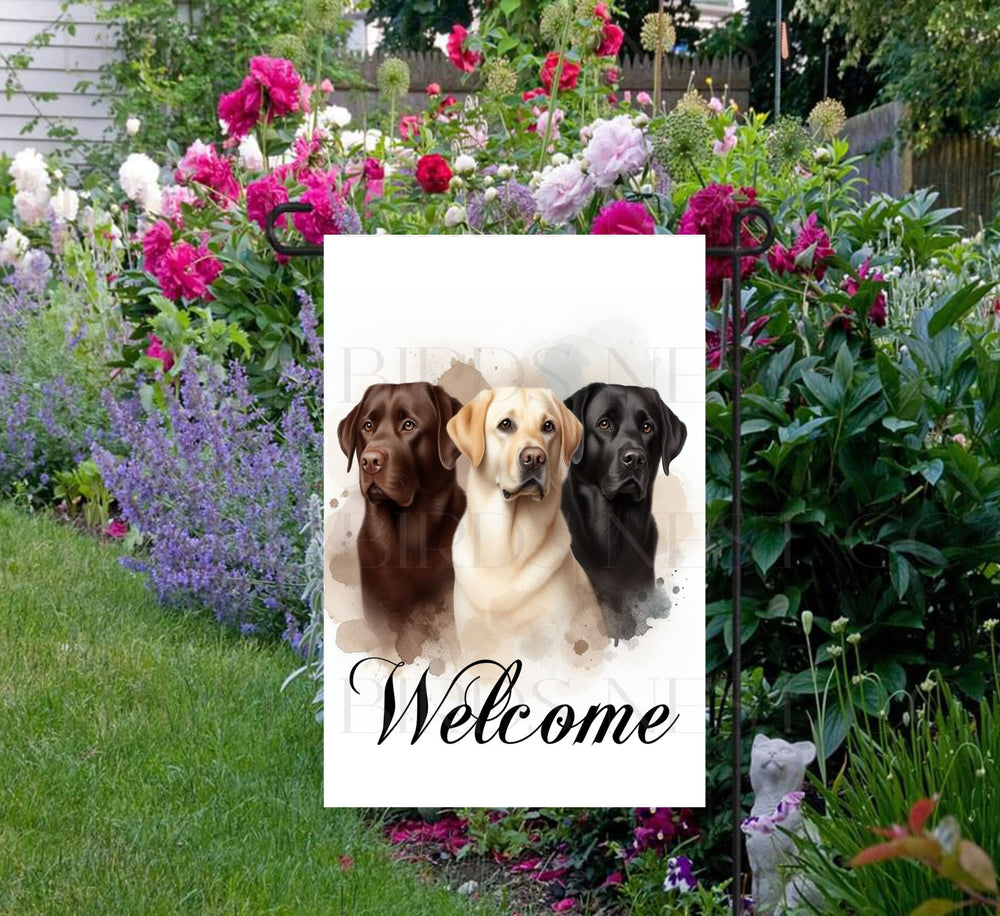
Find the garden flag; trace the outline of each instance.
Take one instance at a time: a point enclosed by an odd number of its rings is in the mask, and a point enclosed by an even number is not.
[[[563,806],[705,805],[705,483],[704,239],[693,236],[339,236],[326,238],[325,497],[325,804],[332,806],[497,806],[545,804]]]

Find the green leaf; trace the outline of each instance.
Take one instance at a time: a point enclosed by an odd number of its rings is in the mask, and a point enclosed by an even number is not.
[[[902,600],[909,588],[912,566],[900,553],[890,552],[889,559],[889,569],[891,581],[897,595]]]
[[[943,567],[947,566],[947,559],[939,549],[925,543],[913,540],[905,539],[896,542],[890,545],[889,551],[906,553],[934,566]]]
[[[831,380],[814,371],[803,372],[802,380],[808,390],[827,411],[836,414],[839,410],[844,392],[838,388]]]
[[[790,533],[785,525],[770,525],[759,530],[751,549],[751,554],[764,576],[783,553],[790,539]]]
[[[759,611],[757,616],[766,619],[782,618],[786,616],[790,606],[790,602],[788,598],[785,594],[777,594],[772,597],[764,611]]]
[[[901,430],[913,428],[918,425],[915,421],[907,420],[892,416],[882,418],[882,424],[892,432],[897,432]]]
[[[921,461],[916,467],[919,472],[932,486],[936,484],[943,473],[944,465],[941,459],[936,458],[929,461]]]
[[[990,286],[981,285],[977,282],[970,284],[955,292],[941,298],[937,307],[927,326],[928,333],[932,338],[946,328],[954,325],[963,319],[990,290]]]
[[[841,390],[846,391],[850,386],[854,370],[854,363],[848,344],[845,342],[841,347],[836,356],[834,367],[834,376],[839,384]]]
[[[506,15],[509,16],[519,8],[520,4],[520,0],[501,0],[500,7],[501,11]]]

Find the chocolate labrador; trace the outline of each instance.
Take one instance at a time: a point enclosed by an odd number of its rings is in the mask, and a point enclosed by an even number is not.
[[[453,534],[465,508],[465,495],[457,483],[455,465],[460,452],[446,432],[447,423],[463,405],[437,385],[418,383],[372,385],[338,427],[339,442],[348,459],[348,471],[357,453],[361,491],[366,501],[365,516],[357,540],[364,611],[370,625],[400,633],[419,605],[435,611],[450,607],[455,580],[451,553]]]
[[[573,554],[587,573],[600,604],[608,637],[626,640],[647,630],[646,618],[656,613],[654,560],[658,534],[652,511],[653,485],[661,462],[665,474],[685,443],[687,429],[653,388],[592,383],[574,393],[564,403],[583,424],[584,436],[574,455],[562,494],[562,510],[571,533]]]

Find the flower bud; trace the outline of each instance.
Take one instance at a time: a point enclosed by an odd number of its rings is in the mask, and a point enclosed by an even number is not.
[[[812,611],[806,610],[801,613],[801,622],[804,633],[807,638],[810,634],[812,629],[814,617]]]
[[[551,156],[550,161],[553,166],[560,166],[569,162],[569,157],[562,153],[556,153]]]
[[[465,181],[460,177],[456,175],[451,178],[449,182],[449,188],[453,190],[459,190],[465,188]]]
[[[141,127],[141,123],[140,119],[134,116],[130,116],[126,121],[126,131],[129,136],[135,136],[139,131]]]
[[[464,207],[457,204],[453,204],[446,211],[444,219],[445,226],[449,228],[454,228],[462,224],[466,221],[466,211]]]
[[[498,194],[498,190],[494,187],[488,187],[484,193],[484,201],[487,203],[491,203],[497,198]]]
[[[476,163],[474,158],[467,154],[461,154],[454,160],[454,169],[456,173],[463,175],[470,175],[476,171]]]
[[[502,165],[498,166],[496,174],[502,180],[508,180],[511,176],[511,167],[505,164],[500,164]]]
[[[494,186],[494,179],[492,175],[488,175],[483,178],[483,185],[488,188]]]

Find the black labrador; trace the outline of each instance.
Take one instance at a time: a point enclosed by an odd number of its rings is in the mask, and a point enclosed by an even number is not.
[[[658,534],[652,511],[653,486],[660,462],[667,474],[671,460],[679,454],[687,438],[687,428],[652,388],[592,383],[565,399],[565,404],[584,425],[584,436],[574,455],[562,491],[562,510],[571,534],[573,554],[587,574],[601,606],[607,635],[615,640],[631,638],[648,630],[646,619],[654,613],[653,600],[655,585],[654,560]]]

